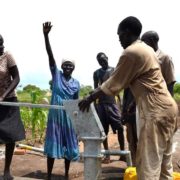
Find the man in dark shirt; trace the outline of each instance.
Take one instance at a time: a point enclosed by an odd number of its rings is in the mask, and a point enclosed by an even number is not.
[[[114,134],[117,132],[118,139],[121,151],[122,150],[124,150],[124,141],[123,126],[121,122],[121,118],[120,111],[118,107],[116,102],[116,98],[113,96],[112,96],[105,95],[101,97],[95,102],[95,106],[99,117],[106,134],[107,135],[108,135],[109,129],[109,125],[111,125]],[[97,60],[101,68],[97,69],[94,73],[93,76],[94,84],[94,88],[96,88],[101,85],[104,81],[106,81],[114,70],[114,68],[109,66],[108,63],[108,57],[105,55],[106,54],[101,52],[97,54]],[[109,149],[108,144],[108,139],[106,138],[103,143],[105,151]],[[110,161],[110,157],[108,154],[104,159],[103,163],[109,163]],[[124,156],[121,156],[120,159],[121,160],[125,161],[125,160]],[[118,97],[119,99],[120,101],[120,97]]]

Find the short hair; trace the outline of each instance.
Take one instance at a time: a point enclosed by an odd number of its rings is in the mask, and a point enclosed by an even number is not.
[[[155,41],[156,42],[160,41],[159,40],[159,36],[157,32],[155,31],[148,31],[144,33],[141,38],[142,42],[144,39],[151,39]]]
[[[108,61],[108,58],[105,53],[101,52],[99,52],[96,57],[97,60],[101,58],[101,56],[105,56],[107,59]]]
[[[140,36],[142,29],[142,25],[139,19],[133,16],[128,16],[130,17],[127,17],[121,21],[118,27],[117,35],[118,33],[119,35],[120,30],[128,30],[132,33],[137,36]]]

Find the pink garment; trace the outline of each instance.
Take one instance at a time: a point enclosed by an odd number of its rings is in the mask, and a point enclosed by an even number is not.
[[[0,96],[4,95],[3,94],[9,86],[10,85],[12,80],[11,77],[9,70],[9,68],[10,68],[16,65],[15,61],[13,57],[9,52],[5,52],[1,57],[0,55]],[[15,97],[15,91],[14,91],[10,93],[6,98],[13,97]]]

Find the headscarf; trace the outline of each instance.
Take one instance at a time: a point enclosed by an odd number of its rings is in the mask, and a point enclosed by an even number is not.
[[[62,61],[61,65],[65,63],[66,62],[71,62],[75,67],[75,61],[71,59],[67,59],[63,58]]]

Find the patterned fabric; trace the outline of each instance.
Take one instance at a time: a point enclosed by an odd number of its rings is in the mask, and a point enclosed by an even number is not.
[[[60,109],[61,110],[50,109],[49,111],[47,129],[46,133],[45,146],[44,150],[46,155],[49,157],[56,158],[65,158],[69,160],[77,160],[79,156],[78,142],[77,139],[71,120],[64,110]],[[51,71],[53,79],[52,84],[52,95],[51,104],[56,105],[63,105],[63,100],[76,99],[78,98],[78,95],[80,88],[79,82],[73,78],[72,78],[68,81],[65,79],[62,72],[58,70],[56,66],[52,67],[51,66]]]
[[[3,94],[9,86],[11,83],[11,76],[9,72],[9,68],[10,68],[16,65],[15,61],[13,57],[10,53],[6,52],[1,56],[0,57],[0,96],[4,95]],[[14,91],[10,93],[7,97],[7,98],[11,97],[15,97],[15,93]]]

